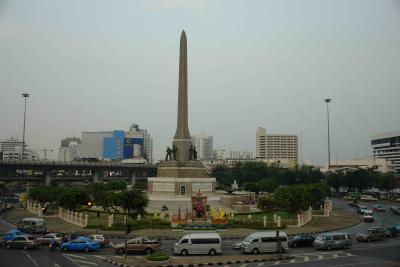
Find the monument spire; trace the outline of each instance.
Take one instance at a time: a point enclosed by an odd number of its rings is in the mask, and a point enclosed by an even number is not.
[[[175,132],[173,144],[173,152],[175,148],[176,154],[175,160],[180,161],[186,161],[190,160],[190,150],[193,144],[191,138],[188,127],[188,88],[187,65],[187,40],[185,31],[183,30],[181,34],[180,41],[179,69],[178,97],[177,124],[176,132]]]
[[[187,65],[187,40],[186,35],[184,29],[181,34],[180,41],[180,45],[179,68],[179,74],[178,97],[178,103],[177,122],[177,126],[175,135],[173,139],[191,139],[188,127],[188,88]]]

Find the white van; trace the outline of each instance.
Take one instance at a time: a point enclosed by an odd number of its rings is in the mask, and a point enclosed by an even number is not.
[[[219,233],[192,233],[183,236],[179,242],[175,243],[173,250],[173,254],[179,254],[185,256],[191,254],[205,254],[214,255],[222,253],[221,244],[221,239]]]
[[[251,234],[244,239],[241,245],[241,249],[242,253],[250,253],[257,254],[263,252],[277,252],[282,253],[288,250],[288,238],[286,232],[279,231],[279,238],[281,242],[281,246],[279,249],[277,246],[277,240],[276,231],[265,231],[263,232],[256,232]]]
[[[21,231],[27,233],[43,233],[47,231],[47,228],[45,222],[43,218],[24,218],[18,223],[17,228]]]

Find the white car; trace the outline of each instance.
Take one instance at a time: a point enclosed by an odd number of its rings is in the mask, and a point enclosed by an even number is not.
[[[363,218],[364,222],[373,222],[374,220],[373,215],[373,211],[371,210],[366,210],[365,209]]]
[[[103,247],[107,245],[109,242],[103,235],[97,234],[94,234],[87,236],[95,242],[99,244]]]
[[[239,249],[237,250],[241,249],[241,246],[243,241],[236,241],[238,242],[234,242],[232,245],[233,250],[234,249]]]

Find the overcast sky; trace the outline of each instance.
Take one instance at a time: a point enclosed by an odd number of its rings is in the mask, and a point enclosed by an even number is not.
[[[132,122],[148,129],[154,140],[155,160],[163,157],[166,146],[171,144],[176,125],[179,42],[180,32],[185,29],[188,40],[189,106],[189,127],[191,134],[203,132],[214,137],[214,148],[255,151],[255,133],[257,126],[265,127],[269,133],[298,134],[302,144],[302,158],[323,164],[327,159],[327,130],[325,97],[332,97],[331,114],[332,159],[348,159],[371,156],[370,135],[382,132],[400,130],[400,1],[350,0],[291,1],[207,1],[197,0],[95,1],[40,1],[0,0],[0,140],[14,136],[22,137],[23,113],[23,92],[31,93],[28,103],[26,139],[30,148],[51,148],[57,151],[62,138],[69,136],[80,136],[82,131],[94,131],[120,129],[126,130]]]

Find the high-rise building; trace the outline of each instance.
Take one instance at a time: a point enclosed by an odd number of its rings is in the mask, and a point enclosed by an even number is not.
[[[294,162],[297,166],[298,160],[298,139],[297,135],[281,134],[267,134],[265,128],[259,127],[256,131],[256,158],[263,159],[287,159]]]
[[[23,142],[17,138],[12,137],[5,140],[1,141],[0,142],[0,151],[8,151],[15,150],[13,149],[17,146],[21,146],[22,148]]]
[[[253,159],[253,152],[251,151],[229,151],[228,157],[231,159]]]
[[[266,158],[266,129],[261,127],[258,127],[256,131],[256,158]]]
[[[192,136],[192,140],[193,144],[195,147],[197,152],[197,156],[199,160],[212,160],[213,158],[213,137],[202,133],[195,135]]]
[[[153,162],[152,147],[153,149],[153,141],[146,129],[140,129],[137,124],[132,124],[127,132],[120,130],[96,132],[82,132],[82,142],[79,147],[79,154],[81,158],[101,159],[110,160],[143,159],[147,160],[149,162]]]
[[[373,135],[371,139],[371,143],[373,151],[373,157],[376,159],[385,159],[393,164],[396,171],[400,173],[400,131],[395,131],[397,132],[392,132],[384,133]]]
[[[82,139],[82,141],[79,147],[79,157],[83,159],[103,159],[104,143],[105,138],[114,136],[112,131],[101,131],[99,132],[82,132],[81,141]]]
[[[20,140],[16,138],[11,137],[11,138],[1,141],[0,142],[0,151],[1,159],[4,160],[20,160],[22,157],[22,152],[23,142]],[[25,160],[37,160],[40,158],[39,157],[38,153],[32,150],[26,148],[26,143],[25,146],[23,158]]]
[[[68,137],[66,138],[61,140],[61,145],[59,149],[58,157],[58,161],[72,161],[80,157],[78,153],[79,151],[79,146],[81,142],[80,138],[72,137]]]

